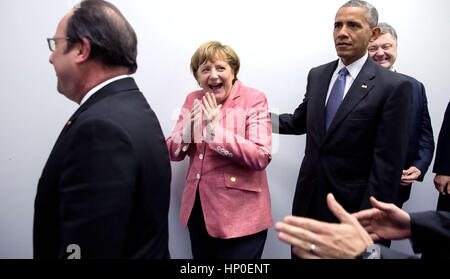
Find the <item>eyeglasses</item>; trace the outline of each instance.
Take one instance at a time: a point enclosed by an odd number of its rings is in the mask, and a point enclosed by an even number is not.
[[[56,43],[57,40],[68,40],[71,38],[67,37],[55,37],[53,38],[47,38],[48,46],[51,52],[54,52],[55,51]]]

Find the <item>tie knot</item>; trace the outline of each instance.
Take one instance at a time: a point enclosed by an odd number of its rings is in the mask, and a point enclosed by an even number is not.
[[[339,76],[344,76],[344,77],[349,73],[346,67],[342,68],[339,72]]]

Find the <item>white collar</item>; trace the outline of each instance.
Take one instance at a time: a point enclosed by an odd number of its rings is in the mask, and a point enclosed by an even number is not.
[[[120,75],[107,80],[101,83],[90,90],[88,92],[82,99],[80,103],[80,106],[86,101],[94,94],[107,85],[115,81],[129,77],[131,76],[129,75]]]
[[[351,64],[347,66],[345,66],[341,59],[338,60],[338,65],[336,69],[335,73],[338,73],[342,68],[346,67],[350,75],[354,81],[363,67],[365,63],[369,57],[368,53],[366,51],[366,54],[364,55],[359,59]]]

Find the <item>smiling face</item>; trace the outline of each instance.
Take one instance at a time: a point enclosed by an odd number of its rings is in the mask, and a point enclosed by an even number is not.
[[[371,28],[366,18],[367,9],[360,7],[343,7],[338,10],[336,15],[334,27],[334,35],[335,47],[338,55],[342,60],[345,65],[349,65],[362,57],[366,54],[369,42],[375,40],[378,36],[380,28]]]
[[[217,104],[222,104],[226,100],[230,93],[233,85],[233,81],[235,77],[232,69],[228,63],[224,59],[218,58],[214,61],[207,61],[200,65],[197,71],[197,80],[201,88],[202,88],[207,92],[214,94]]]
[[[368,47],[369,54],[374,60],[374,61],[378,63],[385,68],[392,69],[397,57],[397,43],[393,37],[389,32],[385,34],[381,35],[378,39],[373,42],[369,44],[369,49]]]

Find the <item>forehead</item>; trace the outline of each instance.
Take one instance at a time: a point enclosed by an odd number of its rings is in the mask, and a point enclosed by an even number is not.
[[[65,36],[68,22],[70,18],[73,14],[73,11],[71,11],[62,18],[58,24],[56,32],[57,37],[58,36]]]
[[[386,33],[386,34],[381,35],[371,44],[387,44],[385,43],[394,44],[392,45],[396,44],[396,42],[393,37],[390,33]]]
[[[335,22],[352,22],[350,21],[356,22],[367,23],[368,25],[367,16],[367,9],[363,7],[343,7],[338,10],[338,11],[335,18]]]
[[[228,61],[223,56],[218,53],[216,53],[216,54],[209,57],[206,57],[206,60],[199,66],[203,66],[213,64],[224,64],[228,65]]]

